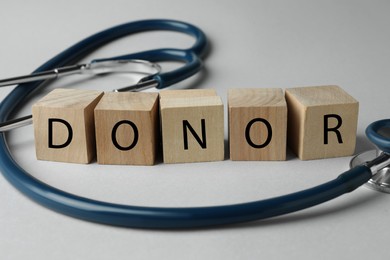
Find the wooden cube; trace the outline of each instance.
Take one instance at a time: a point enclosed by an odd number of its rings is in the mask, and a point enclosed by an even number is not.
[[[230,160],[286,160],[287,106],[282,89],[259,88],[255,89],[230,89],[228,93],[229,132],[230,156]]]
[[[358,102],[352,97],[338,86],[319,86],[317,87],[303,87],[287,89],[285,94],[288,106],[288,144],[301,160],[305,160],[347,156],[352,155],[355,149],[358,112]]]
[[[55,89],[32,106],[34,128],[36,155],[39,160],[44,160],[79,163],[88,163],[95,157],[95,145],[94,116],[93,112],[95,107],[104,93],[99,91],[68,89]]]
[[[218,161],[224,159],[224,123],[223,104],[220,97],[209,91],[201,90],[192,90],[187,92],[184,90],[173,90],[171,91],[164,91],[160,96],[161,120],[162,127],[163,157],[165,163],[201,162],[210,161]]]
[[[117,93],[111,93],[106,93],[95,108],[95,123],[97,151],[97,160],[99,164],[117,164],[140,165],[153,165],[155,162],[159,132],[158,99],[158,93],[125,92]]]

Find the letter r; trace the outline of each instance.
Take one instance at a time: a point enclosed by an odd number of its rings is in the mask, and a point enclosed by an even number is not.
[[[342,119],[339,115],[335,114],[326,114],[328,115],[324,115],[324,144],[328,144],[328,133],[330,132],[334,132],[336,135],[338,143],[343,143],[340,131],[338,129],[341,127],[342,123]],[[329,128],[329,118],[334,118],[337,120],[337,124],[335,127]]]

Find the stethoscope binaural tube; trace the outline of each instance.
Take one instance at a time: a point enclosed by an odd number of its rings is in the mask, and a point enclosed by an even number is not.
[[[15,162],[7,146],[5,135],[2,133],[0,137],[0,169],[5,178],[22,193],[38,203],[53,210],[73,217],[89,221],[111,225],[138,228],[156,228],[160,229],[173,228],[195,228],[231,224],[268,218],[293,212],[322,203],[354,190],[369,180],[373,176],[372,166],[362,165],[349,170],[333,180],[313,188],[282,196],[264,200],[239,204],[209,207],[177,208],[144,207],[116,204],[93,200],[68,193],[48,185],[33,177]],[[111,33],[108,29],[104,34],[100,34],[100,45],[95,42],[93,37],[88,38],[55,57],[36,70],[37,72],[69,64],[76,60],[81,58],[99,46],[117,38],[116,32]],[[40,83],[30,83],[19,85],[9,94],[0,105],[0,122],[7,120],[8,116],[22,106],[33,90],[39,87]],[[390,162],[388,155],[384,160]]]

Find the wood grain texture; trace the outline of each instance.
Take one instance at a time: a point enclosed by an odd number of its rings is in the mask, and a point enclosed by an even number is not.
[[[287,106],[282,89],[252,88],[254,89],[230,89],[228,93],[229,132],[230,156],[230,160],[286,160]],[[247,132],[250,136],[245,136]],[[265,122],[269,123],[268,127]]]
[[[93,111],[98,102],[103,95],[103,92],[99,91],[68,89],[55,89],[32,106],[32,110],[34,129],[36,152],[37,159],[43,160],[78,163],[89,163],[95,156],[95,142],[94,119]],[[56,119],[65,120],[71,127],[73,134],[71,141],[68,127],[64,123],[56,121],[51,123],[52,127],[52,138],[49,138],[49,120]],[[62,148],[54,148],[65,143],[70,140],[70,144]],[[56,147],[48,147],[50,142]]]
[[[301,160],[318,159],[353,155],[355,148],[359,104],[355,99],[338,86],[318,86],[316,87],[307,87],[291,88],[286,90],[285,94],[288,106],[288,144]]]
[[[187,90],[178,92],[174,90],[166,96],[167,90],[164,94],[160,95],[161,123],[162,129],[163,153],[164,163],[171,163],[198,162],[215,161],[224,160],[224,123],[223,104],[220,98],[215,95],[215,91],[211,90],[204,92],[204,90],[192,90],[187,92]],[[186,121],[194,131],[195,135],[189,130],[188,125],[184,126]],[[202,119],[204,128],[204,136],[202,130]],[[200,139],[201,143],[196,139],[195,134]]]
[[[212,89],[187,89],[185,90],[163,90],[159,93],[160,97],[160,99],[173,98],[186,98],[191,97],[189,98],[200,97],[213,96],[217,96],[216,90]]]
[[[153,165],[155,161],[157,149],[159,132],[158,93],[122,92],[120,93],[106,93],[95,108],[95,120],[97,153],[97,160],[99,164],[116,164],[139,165]],[[112,136],[114,131],[114,137]]]

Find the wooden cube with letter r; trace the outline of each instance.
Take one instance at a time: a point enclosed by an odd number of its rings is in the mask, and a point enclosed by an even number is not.
[[[103,95],[101,91],[66,89],[55,89],[32,106],[36,152],[36,155],[39,160],[43,160],[78,163],[89,163],[95,156],[94,110],[95,107]]]
[[[162,128],[163,154],[164,163],[199,162],[224,160],[224,123],[223,104],[221,98],[212,90],[168,90],[160,93],[161,122]]]
[[[291,88],[286,90],[285,95],[288,106],[288,144],[293,151],[303,160],[348,156],[353,154],[355,149],[358,114],[358,102],[351,96],[338,86],[320,86],[316,87],[305,87]]]

